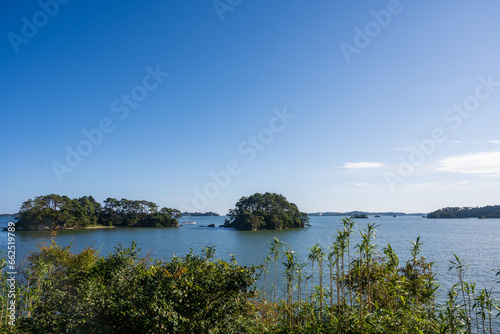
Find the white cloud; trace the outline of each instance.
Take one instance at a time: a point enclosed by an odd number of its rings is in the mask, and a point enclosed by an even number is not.
[[[469,184],[472,182],[468,181],[458,181],[460,182],[455,182],[447,184],[450,186],[459,186],[467,184]]]
[[[385,164],[376,162],[346,162],[342,168],[353,169],[365,169],[378,168],[384,166],[385,166]]]
[[[500,140],[491,140],[487,142],[492,143],[497,145],[500,145]]]
[[[407,188],[412,189],[428,189],[437,190],[450,189],[450,187],[454,187],[454,188],[471,184],[471,181],[458,181],[456,182],[438,182],[416,183],[410,183],[406,185]],[[476,182],[474,185],[476,185],[481,184]]]
[[[355,186],[365,186],[369,184],[365,182],[361,182],[359,183],[351,183]]]
[[[500,174],[500,152],[483,152],[479,153],[476,153],[452,157],[440,161],[439,171],[450,172],[465,174],[491,175]]]
[[[412,151],[418,148],[419,147],[413,146],[408,146],[406,147],[402,147],[396,148],[393,150],[400,151],[405,151],[407,152]]]

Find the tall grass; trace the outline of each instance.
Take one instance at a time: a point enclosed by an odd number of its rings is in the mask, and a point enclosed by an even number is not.
[[[389,243],[380,254],[375,243],[376,225],[370,224],[358,231],[360,239],[357,244],[351,245],[351,237],[355,233],[353,218],[344,218],[326,253],[318,243],[308,250],[307,263],[297,263],[297,255],[289,246],[275,238],[270,246],[270,255],[282,254],[286,289],[285,298],[276,303],[273,314],[260,323],[258,331],[277,333],[458,333],[498,333],[499,329],[493,328],[493,320],[500,312],[498,301],[494,300],[492,290],[485,289],[477,290],[475,284],[466,280],[466,267],[457,256],[450,263],[450,270],[455,270],[457,275],[457,283],[447,294],[448,299],[442,304],[436,304],[436,292],[439,286],[432,271],[433,263],[420,256],[422,243],[419,236],[409,246],[410,259],[401,266],[397,255]],[[263,303],[273,302],[263,293],[260,298]],[[328,284],[324,284],[324,267],[325,262]],[[306,287],[304,294],[302,285],[305,281]],[[274,266],[275,274],[279,268]],[[355,257],[351,252],[352,248],[355,252]],[[276,290],[276,279],[273,285]]]

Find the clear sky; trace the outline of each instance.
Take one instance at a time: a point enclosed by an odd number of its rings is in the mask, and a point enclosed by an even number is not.
[[[447,206],[476,206],[500,204],[500,19],[500,2],[492,0],[428,1],[234,0],[206,1],[93,1],[44,0],[38,1],[3,1],[0,7],[0,85],[1,117],[0,212],[16,212],[25,199],[52,193],[76,197],[91,195],[101,202],[108,197],[151,200],[163,206],[186,210],[227,212],[240,197],[266,191],[281,193],[305,212],[349,210],[427,212]]]

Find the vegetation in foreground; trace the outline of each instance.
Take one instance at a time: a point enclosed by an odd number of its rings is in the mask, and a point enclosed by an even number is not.
[[[0,320],[2,331],[10,333],[454,333],[495,333],[493,319],[499,310],[498,302],[493,299],[491,290],[477,290],[475,284],[466,280],[466,266],[455,256],[449,268],[457,273],[457,283],[449,293],[445,305],[437,305],[435,298],[437,285],[432,272],[432,263],[419,256],[421,243],[418,237],[411,247],[411,259],[402,265],[389,244],[379,253],[374,243],[376,225],[370,224],[360,232],[361,241],[356,245],[351,245],[351,237],[354,232],[352,219],[345,218],[331,246],[325,250],[316,244],[310,250],[307,263],[297,263],[297,254],[277,238],[273,240],[264,265],[257,267],[240,267],[233,259],[229,262],[214,259],[214,248],[208,247],[199,255],[191,253],[183,257],[174,257],[168,263],[140,256],[135,244],[129,248],[117,247],[116,251],[104,257],[99,256],[95,249],[89,247],[77,254],[72,253],[69,247],[61,247],[52,242],[39,248],[38,252],[31,253],[22,267],[23,279],[16,287],[16,319],[14,328],[10,324],[7,309],[9,283],[4,259],[2,263],[2,284]],[[255,288],[258,281],[261,286],[260,292]]]

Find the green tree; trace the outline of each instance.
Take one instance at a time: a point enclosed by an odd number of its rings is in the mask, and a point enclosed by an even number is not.
[[[256,296],[252,288],[258,277],[255,267],[244,267],[237,265],[234,259],[228,262],[213,259],[215,249],[207,247],[200,256],[190,253],[182,258],[174,257],[169,262],[157,261],[140,257],[140,251],[133,242],[130,248],[118,246],[114,252],[105,257],[100,257],[95,249],[89,248],[78,254],[71,253],[70,247],[59,247],[53,242],[29,256],[26,267],[30,274],[26,278],[26,284],[38,293],[29,306],[30,314],[24,314],[18,321],[20,332],[25,333],[211,333],[247,332],[241,328],[246,323],[245,314],[251,311],[249,300]]]
[[[288,202],[286,198],[282,195],[273,193],[266,192],[265,194],[256,193],[248,197],[242,197],[236,204],[234,209],[230,209],[228,214],[231,220],[225,226],[248,230],[269,229],[284,229],[298,227],[304,227],[309,221],[309,217],[304,213],[299,211],[298,207],[293,203]]]
[[[165,208],[160,209],[156,203],[140,200],[135,200],[108,198],[104,201],[104,208],[91,195],[73,199],[66,196],[52,195],[39,196],[24,202],[20,208],[17,226],[19,230],[49,230],[86,227],[94,225],[115,226],[130,226],[145,227],[149,226],[164,227],[178,226],[178,218],[180,218],[180,210]]]

